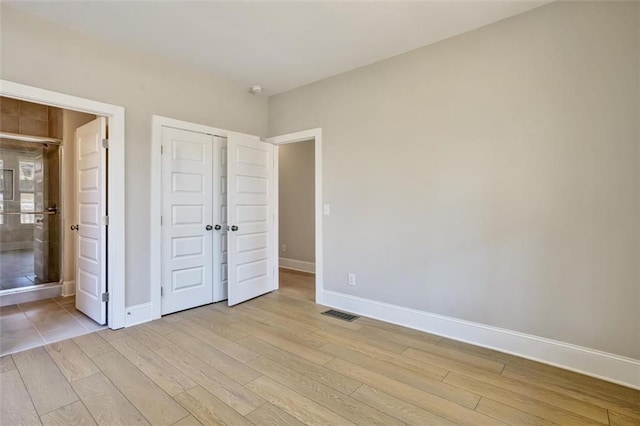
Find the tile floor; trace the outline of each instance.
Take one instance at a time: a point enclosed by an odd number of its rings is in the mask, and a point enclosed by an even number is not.
[[[60,297],[52,299],[48,299],[3,307],[0,308],[0,356],[85,334],[105,327],[99,325],[75,309],[75,297]]]

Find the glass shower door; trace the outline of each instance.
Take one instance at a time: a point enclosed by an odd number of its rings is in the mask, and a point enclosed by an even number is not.
[[[0,184],[1,209],[0,216],[0,290],[12,290],[44,283],[60,282],[60,237],[61,217],[56,209],[60,202],[60,161],[59,145],[9,140],[3,138],[0,142],[0,173],[2,177]]]

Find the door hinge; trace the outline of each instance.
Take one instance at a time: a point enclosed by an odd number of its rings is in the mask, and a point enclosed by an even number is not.
[[[102,302],[109,302],[109,292],[105,292],[103,293],[102,294]]]
[[[109,217],[110,216],[106,215],[104,216],[103,217],[103,225],[108,226],[109,224]]]
[[[161,224],[162,227],[163,223],[163,218],[162,215],[160,219],[162,220],[160,220]]]
[[[107,138],[103,138],[102,141],[102,147],[105,149],[109,149],[109,140]]]
[[[163,153],[163,145],[161,145],[161,156]]]
[[[161,287],[161,298],[163,295],[163,287]]]

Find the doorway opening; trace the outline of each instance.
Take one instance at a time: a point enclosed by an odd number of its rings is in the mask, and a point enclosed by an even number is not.
[[[315,140],[310,140],[280,145],[277,150],[278,178],[278,208],[279,216],[278,227],[279,277],[280,291],[285,294],[289,293],[295,297],[315,301],[315,217],[314,213],[315,203]]]
[[[76,209],[75,134],[77,128],[96,119],[96,115],[0,96],[1,113],[0,138],[0,290],[1,296],[17,295],[13,297],[3,297],[0,302],[3,306],[11,301],[20,302],[36,301],[47,293],[29,291],[44,286],[59,285],[49,295],[73,295],[75,291],[75,272],[76,260],[73,233],[64,226],[75,222]]]
[[[117,106],[3,80],[0,80],[0,97],[6,100],[2,104],[2,151],[8,162],[18,151],[23,158],[11,172],[3,172],[2,193],[3,197],[2,208],[2,220],[8,224],[7,217],[12,216],[33,238],[22,242],[21,248],[9,242],[20,243],[18,236],[1,240],[0,252],[23,250],[22,256],[12,256],[22,267],[16,267],[13,273],[25,285],[0,290],[0,315],[12,318],[2,322],[12,327],[2,327],[1,345],[3,353],[14,352],[69,337],[68,333],[75,328],[79,335],[108,323],[108,327],[115,329],[125,326],[124,225],[124,108]],[[101,315],[97,317],[75,303],[80,299],[83,279],[86,284],[85,301],[89,300]],[[64,317],[76,327],[65,327],[51,320],[55,317]],[[40,340],[28,338],[25,333],[26,328],[36,334]],[[93,125],[96,131],[73,135]],[[97,324],[78,312],[77,307],[96,320]],[[68,238],[70,232],[84,238]],[[5,196],[12,199],[13,204],[4,202]],[[73,188],[71,195],[65,189],[67,185]],[[74,281],[77,297],[67,296],[74,293]],[[76,270],[75,278],[68,270]],[[69,149],[71,144],[81,149]],[[29,285],[21,277],[33,283]]]
[[[0,303],[3,318],[8,315],[13,319],[1,331],[2,353],[11,352],[100,329],[103,324],[93,321],[82,313],[83,308],[76,309],[76,290],[78,259],[74,230],[78,219],[77,181],[79,164],[76,160],[76,130],[98,118],[94,115],[9,97],[0,97]],[[47,322],[39,320],[45,310],[49,314]],[[19,338],[13,335],[21,329]]]
[[[298,292],[297,297],[301,296],[318,304],[323,304],[323,241],[322,237],[323,215],[329,213],[329,205],[323,205],[322,184],[322,128],[316,128],[268,138],[267,142],[274,144],[276,164],[276,189],[287,191],[283,196],[277,193],[276,224],[278,225],[276,247],[278,254],[279,272],[278,277],[283,280],[275,286],[286,291]],[[309,210],[313,213],[312,227],[309,223]],[[291,181],[297,178],[306,180],[301,184]],[[294,242],[294,253],[290,251],[291,244],[290,240]],[[284,168],[279,167],[281,158],[285,164]],[[313,245],[312,256],[309,246],[311,240]],[[298,212],[305,215],[304,219],[297,216]],[[296,160],[304,165],[304,169],[297,164]],[[308,235],[312,231],[313,239]],[[309,148],[313,148],[312,156]],[[282,186],[280,179],[284,179]],[[280,152],[285,153],[281,157]],[[285,230],[281,231],[282,226]]]

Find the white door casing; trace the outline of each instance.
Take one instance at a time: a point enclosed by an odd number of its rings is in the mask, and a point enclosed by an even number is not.
[[[186,130],[162,127],[162,271],[161,275],[162,289],[162,315],[213,302],[213,237],[214,233],[213,226],[213,136]]]
[[[104,218],[106,214],[106,187],[107,171],[106,167],[107,153],[101,144],[106,135],[107,120],[102,116],[76,129],[75,146],[77,218],[76,243],[76,308],[100,324],[106,324],[106,315],[107,309],[106,302],[102,302],[102,294],[106,292],[106,269],[105,265],[107,245],[107,231]]]
[[[273,182],[274,170],[273,145],[260,141],[258,137],[232,133],[227,137],[228,160],[227,167],[228,187],[228,222],[230,229],[228,235],[228,305],[232,306],[271,291],[275,289],[274,250],[275,229],[274,224],[274,200]]]
[[[107,117],[109,125],[109,160],[107,177],[111,191],[107,194],[110,214],[108,232],[109,236],[107,272],[107,278],[109,282],[108,324],[110,328],[115,329],[123,327],[126,323],[127,316],[125,312],[125,289],[126,285],[125,266],[126,245],[125,240],[125,109],[120,106],[74,96],[0,79],[0,95],[26,101],[39,103],[76,111]]]
[[[214,250],[213,273],[214,275],[213,302],[225,301],[228,297],[228,277],[227,250],[227,150],[227,141],[225,137],[214,136],[214,185],[213,199],[214,207],[214,223],[221,228],[216,229],[213,236],[214,242]]]
[[[319,304],[323,304],[323,296],[324,292],[323,281],[323,197],[322,183],[323,181],[322,174],[323,169],[322,162],[322,128],[316,128],[267,138],[267,141],[273,144],[277,150],[278,145],[300,142],[314,139],[315,149],[315,253],[315,301]],[[275,176],[274,189],[277,190],[278,186],[278,180],[277,176],[278,168],[278,158],[275,154],[275,164],[274,168]],[[276,202],[275,217],[275,224],[278,225],[278,206]],[[276,237],[274,244],[274,252],[278,254],[278,242]],[[277,263],[278,259],[276,256],[275,260]]]

